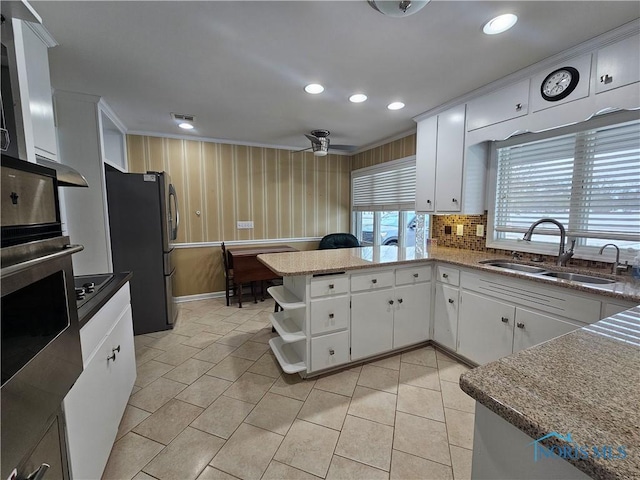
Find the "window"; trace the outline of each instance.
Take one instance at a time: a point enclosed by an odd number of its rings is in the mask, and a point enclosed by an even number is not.
[[[402,247],[411,247],[415,245],[419,216],[415,212],[415,157],[408,158],[381,164],[371,167],[352,171],[352,194],[353,232],[363,246],[378,245],[394,245]],[[428,215],[424,215],[425,220],[424,224],[428,225]],[[424,238],[428,238],[428,227],[426,227]]]
[[[528,135],[496,143],[493,161],[496,172],[494,205],[490,212],[490,224],[493,228],[491,247],[543,253],[557,253],[559,230],[553,226],[541,225],[534,235],[530,245],[521,241],[523,235],[532,223],[547,216],[560,221],[566,228],[568,238],[576,240],[576,256],[584,258],[598,258],[599,247],[614,241],[624,252],[627,248],[640,249],[640,123],[637,111],[600,117],[580,125],[562,128],[558,131]]]

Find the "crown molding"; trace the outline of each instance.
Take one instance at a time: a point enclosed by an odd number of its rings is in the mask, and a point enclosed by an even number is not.
[[[110,119],[123,134],[127,134],[128,131],[124,123],[120,119],[106,102],[103,97],[99,99],[98,105],[101,110],[105,112]]]
[[[27,21],[23,23],[30,28],[33,32],[48,48],[52,48],[58,45],[58,43],[47,29],[40,23],[36,23]]]

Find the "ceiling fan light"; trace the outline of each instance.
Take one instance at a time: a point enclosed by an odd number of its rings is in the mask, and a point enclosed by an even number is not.
[[[384,15],[392,17],[405,17],[416,13],[429,3],[429,0],[410,0],[399,1],[377,0],[368,0],[369,5],[377,11]]]

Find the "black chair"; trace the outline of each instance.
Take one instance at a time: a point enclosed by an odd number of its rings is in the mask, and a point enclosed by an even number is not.
[[[334,234],[329,234],[323,237],[320,242],[319,247],[320,250],[327,249],[350,248],[356,247],[360,247],[360,244],[357,238],[353,235],[349,233],[332,233]]]

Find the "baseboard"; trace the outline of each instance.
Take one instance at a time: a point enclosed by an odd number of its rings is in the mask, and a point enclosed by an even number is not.
[[[187,296],[174,297],[175,303],[182,303],[202,300],[218,298],[225,298],[225,294],[224,290],[219,292],[211,292],[202,294],[186,295]]]

